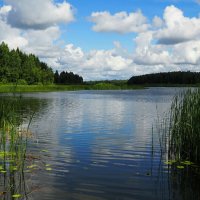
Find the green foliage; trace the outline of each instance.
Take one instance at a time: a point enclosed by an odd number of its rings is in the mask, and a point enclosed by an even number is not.
[[[123,80],[105,80],[101,81],[89,81],[85,83],[89,89],[98,90],[124,90],[139,89],[143,89],[145,88],[141,86],[131,85],[127,85],[127,81]]]
[[[65,72],[63,71],[59,74],[57,70],[54,75],[54,83],[59,84],[81,84],[83,83],[83,79],[82,77],[78,75],[73,73],[74,72],[67,72],[67,71]]]
[[[200,123],[200,90],[199,88],[197,89],[190,89],[176,96],[172,104],[171,110],[170,127],[170,149],[171,153],[175,155],[177,157],[182,160],[187,159],[196,163],[200,163]]]
[[[175,96],[172,103],[170,111],[166,118],[165,118],[161,124],[160,131],[159,130],[160,135],[160,139],[161,151],[168,152],[169,159],[180,161],[187,160],[183,164],[189,165],[193,162],[200,165],[200,105],[200,87],[195,89],[189,89]]]
[[[133,84],[195,84],[200,83],[200,73],[198,72],[189,72],[191,71],[186,72],[182,72],[178,71],[180,72],[171,72],[163,73],[149,74],[138,76],[134,76],[129,79],[127,83],[130,85]]]
[[[12,199],[16,198],[17,199],[24,195],[25,186],[24,175],[24,168],[26,164],[27,159],[26,158],[27,147],[28,131],[27,129],[23,129],[21,125],[24,117],[20,113],[23,105],[21,101],[21,97],[13,96],[8,96],[5,98],[0,98],[0,174],[1,178],[0,179],[0,190],[5,192],[0,195],[2,198],[0,199]]]
[[[20,79],[16,82],[20,85],[27,85],[27,81],[23,79]]]
[[[48,67],[46,63],[41,62],[36,56],[32,54],[28,55],[20,51],[19,49],[10,51],[7,45],[4,42],[0,44],[0,82],[3,83],[12,83],[27,84],[31,85],[40,82],[43,84],[48,84],[53,83],[54,79],[54,75],[53,70],[49,67]]]
[[[117,86],[113,84],[94,84],[71,85],[57,85],[53,84],[49,85],[43,85],[41,82],[39,85],[39,83],[36,85],[14,85],[10,84],[4,85],[6,84],[0,85],[0,93],[20,92],[42,92],[61,91],[66,91],[85,90],[126,90],[131,89],[129,90],[136,89],[144,89],[143,87],[139,86],[126,86],[128,85]]]
[[[100,90],[111,90],[120,89],[120,87],[112,84],[111,83],[107,83],[102,82],[95,84],[93,87],[93,89]]]
[[[8,81],[5,77],[0,80],[0,84],[7,84],[8,82]]]

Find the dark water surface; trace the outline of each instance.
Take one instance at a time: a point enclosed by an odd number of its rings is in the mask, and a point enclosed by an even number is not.
[[[134,200],[189,199],[198,199],[198,184],[192,182],[193,178],[189,178],[186,175],[183,182],[180,177],[184,176],[178,171],[172,173],[161,158],[159,149],[158,134],[154,130],[152,141],[152,126],[155,125],[157,119],[163,117],[164,113],[168,111],[173,97],[181,89],[175,88],[151,88],[146,90],[124,91],[85,91],[24,94],[24,106],[31,107],[29,104],[35,105],[36,109],[34,117],[31,124],[30,129],[34,134],[34,137],[30,143],[30,150],[33,155],[37,155],[38,159],[33,159],[33,164],[37,164],[39,168],[29,175],[29,179],[26,182],[30,191],[28,191],[27,199],[42,200]],[[26,113],[32,112],[30,108]]]

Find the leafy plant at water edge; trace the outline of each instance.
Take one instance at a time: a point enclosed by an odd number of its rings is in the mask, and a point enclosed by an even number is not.
[[[171,106],[170,115],[168,135],[168,139],[169,157],[178,160],[188,160],[200,164],[200,88],[196,89],[189,89],[177,95],[174,99]]]
[[[2,193],[11,199],[11,194],[15,195],[15,193],[21,191],[24,186],[23,175],[23,170],[25,162],[26,146],[27,141],[27,137],[26,130],[24,133],[20,127],[22,120],[20,116],[16,111],[20,108],[20,103],[19,98],[13,98],[0,98],[0,187],[4,192]]]

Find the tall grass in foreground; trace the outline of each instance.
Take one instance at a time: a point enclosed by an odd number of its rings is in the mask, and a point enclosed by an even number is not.
[[[200,164],[200,87],[195,89],[189,89],[177,95],[173,100],[171,107],[168,125],[168,127],[164,126],[165,128],[164,132],[168,137],[168,142],[167,146],[168,150],[168,155],[170,159],[181,160],[186,160],[194,162]]]
[[[200,88],[195,88],[191,89],[186,89],[181,92],[174,97],[171,104],[171,107],[167,113],[160,119],[158,114],[155,130],[152,131],[152,137],[154,132],[156,130],[155,134],[160,134],[155,139],[159,140],[160,147],[158,148],[160,155],[160,165],[158,169],[159,173],[158,179],[161,180],[161,186],[166,181],[161,179],[166,176],[166,171],[167,169],[168,183],[168,187],[170,199],[174,199],[193,200],[200,199],[200,190],[199,192],[200,184]],[[152,142],[152,151],[154,155],[158,150],[154,149],[154,144],[153,137]]]
[[[0,195],[2,199],[7,199],[20,198],[22,195],[25,196],[25,186],[23,178],[24,178],[23,172],[24,168],[26,154],[26,150],[27,136],[26,131],[22,130],[20,127],[22,120],[20,116],[17,111],[20,107],[20,102],[18,98],[11,97],[11,98],[0,98]]]

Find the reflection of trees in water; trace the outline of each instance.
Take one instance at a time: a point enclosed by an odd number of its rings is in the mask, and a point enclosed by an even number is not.
[[[32,114],[34,114],[36,116],[43,113],[48,105],[48,103],[49,103],[47,99],[31,98],[24,98],[20,97],[19,101],[20,103],[19,107],[20,109],[18,111],[21,116],[23,116],[24,119],[29,119]]]
[[[47,108],[49,104],[49,100],[48,99],[44,99],[28,97],[24,98],[20,96],[0,96],[0,125],[1,127],[2,118],[8,120],[15,120],[11,123],[16,123],[17,125],[21,125],[23,121],[25,121],[29,120],[33,117],[37,117],[39,115],[45,114],[44,113]],[[2,110],[4,110],[4,113],[2,113]]]
[[[34,113],[35,116],[44,109],[46,105],[46,101],[40,99],[16,97],[7,96],[5,97],[0,97],[0,198],[4,200],[15,199],[13,198],[22,199],[28,199],[28,194],[30,198],[30,193],[34,190],[31,186],[30,178],[34,170],[36,170],[37,166],[31,165],[34,155],[27,155],[27,142],[30,136],[28,130],[27,126],[25,131],[21,126],[25,120],[29,122]]]

